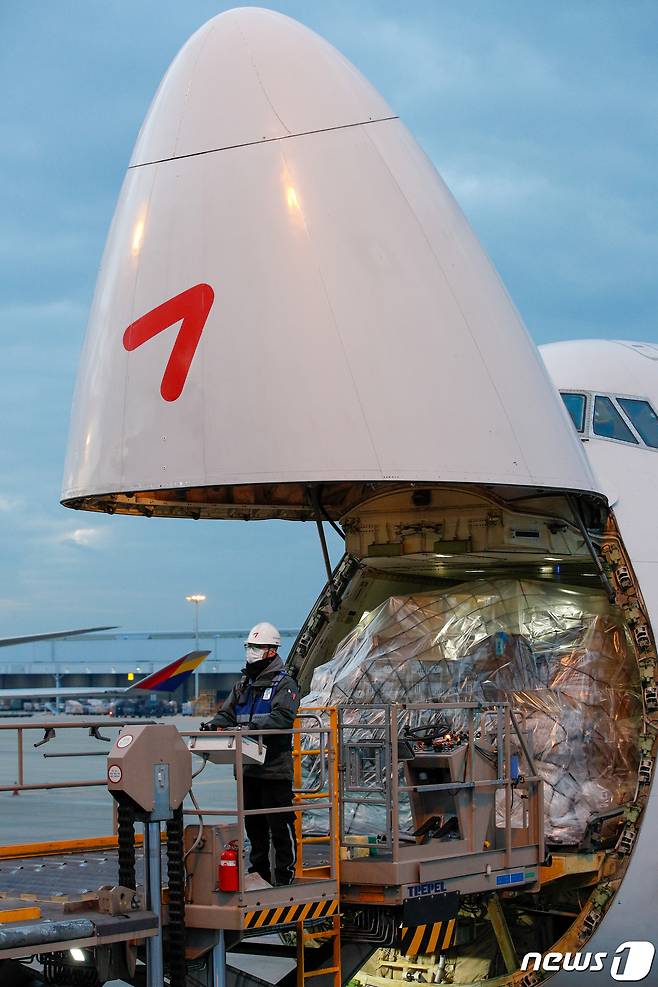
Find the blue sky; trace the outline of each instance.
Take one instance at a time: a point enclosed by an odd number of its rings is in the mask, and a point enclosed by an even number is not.
[[[4,145],[0,159],[0,323],[4,355],[0,365],[0,634],[94,623],[117,623],[125,629],[185,629],[193,619],[185,594],[206,592],[201,624],[213,628],[244,626],[264,617],[288,627],[300,623],[322,586],[323,572],[314,526],[285,523],[196,522],[103,517],[70,512],[59,506],[59,491],[76,365],[103,245],[132,145],[156,86],[180,45],[208,18],[234,4],[164,0],[57,0],[4,0],[0,8],[0,115]],[[536,342],[586,336],[655,340],[658,293],[658,5],[654,2],[442,2],[329,2],[266,3],[303,21],[341,49],[378,88],[412,130],[450,186],[494,262]]]

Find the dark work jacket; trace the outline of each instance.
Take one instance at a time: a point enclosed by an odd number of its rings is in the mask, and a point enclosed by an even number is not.
[[[299,704],[299,689],[295,680],[287,672],[278,654],[253,681],[247,676],[245,669],[221,708],[210,722],[209,726],[231,728],[239,725],[235,707],[243,707],[243,711],[239,718],[242,725],[267,729],[292,729]],[[293,780],[292,745],[292,736],[263,736],[263,742],[266,747],[266,758],[263,765],[244,765],[244,776],[276,780]],[[265,700],[266,691],[273,689],[272,695]]]

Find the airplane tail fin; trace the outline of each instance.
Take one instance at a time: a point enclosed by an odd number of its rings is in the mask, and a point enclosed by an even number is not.
[[[173,692],[188,679],[191,674],[196,670],[210,653],[210,651],[192,651],[162,668],[135,683],[127,689],[125,693],[141,691]]]

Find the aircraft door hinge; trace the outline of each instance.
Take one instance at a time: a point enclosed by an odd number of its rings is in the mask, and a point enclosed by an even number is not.
[[[643,692],[643,696],[645,709],[648,714],[652,714],[658,711],[658,688],[654,685],[644,687]]]
[[[606,882],[598,887],[592,896],[592,905],[583,922],[578,938],[582,942],[588,940],[600,923],[605,912],[607,906],[614,893],[612,886]]]
[[[646,623],[637,623],[633,629],[633,635],[640,651],[644,652],[650,649],[652,644],[649,629]]]
[[[613,570],[613,576],[619,587],[625,594],[633,588],[633,580],[627,565],[618,565]]]
[[[635,842],[637,835],[636,827],[630,824],[625,827],[620,836],[617,844],[615,848],[616,852],[621,855],[626,855],[630,854]]]
[[[639,783],[645,785],[650,783],[653,771],[654,761],[653,757],[643,757],[640,761],[638,772]]]
[[[535,971],[528,971],[521,980],[515,982],[510,980],[510,983],[516,983],[520,987],[535,987],[541,983],[543,979],[539,973]]]

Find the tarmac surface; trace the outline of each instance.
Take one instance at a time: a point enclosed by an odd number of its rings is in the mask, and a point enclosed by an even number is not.
[[[0,792],[0,846],[29,843],[107,836],[113,833],[113,801],[105,788],[106,766],[105,755],[112,744],[89,737],[88,729],[59,729],[52,740],[37,749],[33,745],[43,739],[44,731],[30,728],[31,723],[50,721],[75,725],[91,718],[38,713],[30,717],[0,718],[0,787],[13,786],[18,779],[16,730],[6,729],[10,723],[23,727],[24,784],[50,784],[71,781],[94,780],[100,783],[97,787],[79,787],[23,792],[15,796],[10,792]],[[230,808],[235,806],[235,783],[230,766],[208,764],[194,783],[194,792],[201,808]],[[159,722],[174,724],[183,732],[198,729],[200,718],[178,716],[166,718]],[[103,727],[100,732],[114,740],[118,732],[117,727]],[[94,752],[94,756],[72,757],[77,752]],[[194,770],[201,766],[201,760],[195,760]]]

